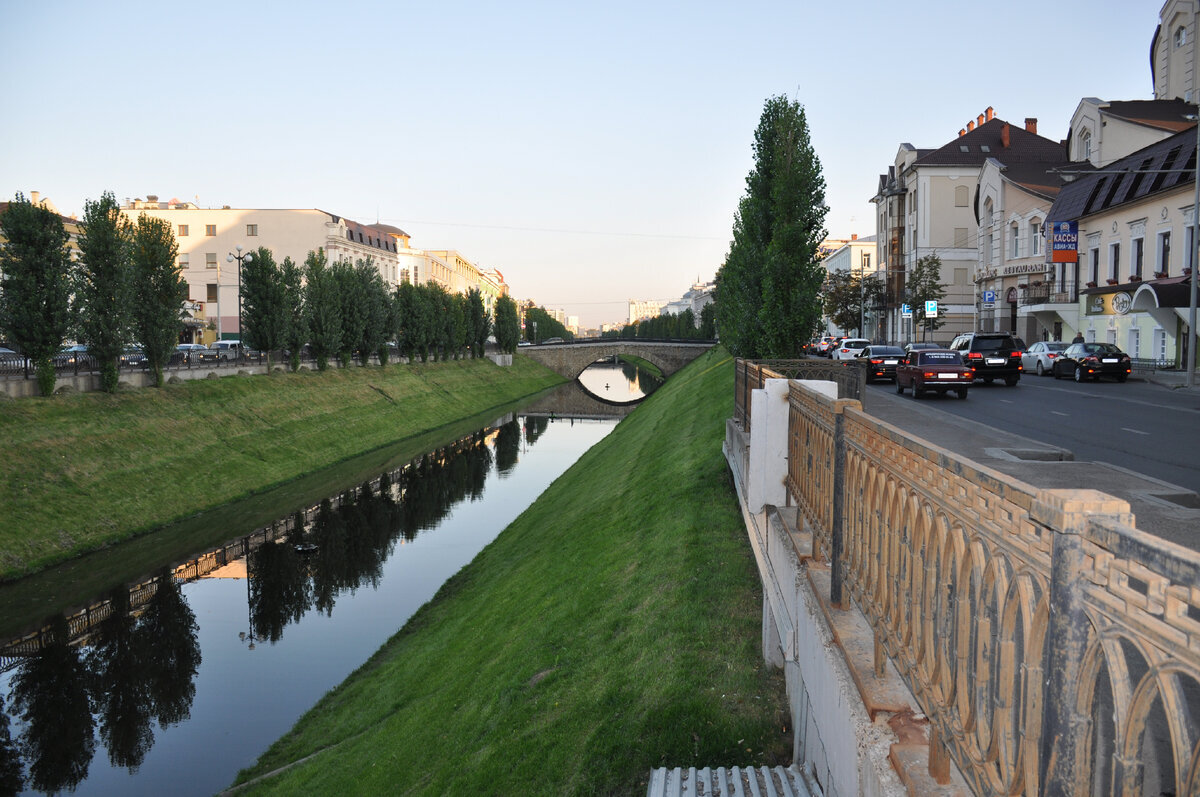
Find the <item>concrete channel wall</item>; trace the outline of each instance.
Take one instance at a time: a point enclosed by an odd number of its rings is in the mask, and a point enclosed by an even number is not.
[[[785,668],[795,739],[795,765],[812,768],[824,794],[1200,793],[1200,555],[1138,529],[1127,501],[1089,489],[1041,489],[928,443],[864,413],[858,401],[839,398],[833,384],[783,378],[765,368],[750,374],[724,444],[764,586],[763,645],[767,663]]]

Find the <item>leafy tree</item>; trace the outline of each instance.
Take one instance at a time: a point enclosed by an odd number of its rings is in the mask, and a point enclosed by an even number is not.
[[[477,288],[472,288],[467,292],[468,312],[468,327],[472,357],[477,358],[484,356],[486,342],[491,330],[491,323],[483,299],[481,291]]]
[[[498,348],[503,352],[511,354],[516,351],[518,341],[520,337],[519,320],[516,303],[511,297],[505,295],[499,297],[496,302],[494,328]]]
[[[101,388],[108,392],[114,392],[118,384],[118,359],[130,338],[130,312],[132,296],[129,262],[129,224],[122,213],[112,192],[105,192],[99,201],[88,200],[85,204],[82,233],[79,240],[80,257],[75,297],[80,327],[80,340],[97,360],[101,370]]]
[[[327,370],[329,357],[338,354],[342,347],[342,311],[338,289],[338,283],[328,264],[328,260],[322,248],[308,252],[304,268],[305,282],[304,304],[306,309],[305,317],[309,331],[309,340],[319,371]]]
[[[710,302],[701,309],[699,336],[701,340],[713,340],[717,338],[716,321],[716,305]]]
[[[299,371],[301,350],[308,341],[309,329],[306,308],[304,285],[304,273],[301,267],[289,257],[285,257],[280,269],[279,278],[283,288],[287,320],[283,342],[288,352],[290,369],[294,372]]]
[[[866,310],[879,306],[883,289],[882,282],[873,275],[852,274],[846,271],[834,271],[829,274],[825,284],[824,295],[824,313],[839,328],[843,330],[855,330],[860,337],[864,331],[861,326]]]
[[[252,253],[253,257],[243,263],[241,277],[243,345],[266,352],[267,373],[271,373],[271,352],[284,348],[288,327],[291,323],[292,309],[285,281],[270,249],[261,247]]]
[[[0,250],[0,332],[17,346],[33,363],[41,395],[50,395],[54,389],[55,373],[52,359],[64,342],[70,328],[71,263],[67,244],[69,237],[59,216],[43,206],[31,203],[19,192],[0,218],[0,229],[7,242]]]
[[[187,315],[182,305],[187,297],[188,288],[177,263],[178,247],[170,222],[142,214],[131,230],[131,286],[133,301],[130,308],[134,336],[140,344],[154,374],[155,385],[160,387],[164,384],[163,369],[169,361],[179,339],[182,319]]]
[[[946,293],[941,281],[941,272],[942,262],[936,254],[922,256],[915,265],[906,282],[907,301],[912,305],[914,329],[921,327],[923,340],[926,332],[936,330],[945,323],[939,312],[939,317],[927,317],[925,313],[925,302],[930,301],[942,302]]]
[[[365,261],[359,260],[355,268],[362,308],[363,324],[357,346],[361,364],[367,365],[371,354],[386,351],[385,343],[389,336],[391,311],[387,288],[379,271],[369,258]],[[385,354],[380,359],[380,365],[385,364]]]
[[[108,749],[110,764],[136,771],[152,746],[154,738],[152,727],[153,701],[150,695],[133,616],[130,612],[128,589],[122,584],[114,589],[110,595],[111,613],[98,625],[98,640],[89,649],[86,660],[91,677],[92,695],[99,719],[99,734]]]
[[[0,696],[0,794],[18,794],[24,787],[23,767],[20,757],[20,753],[10,731],[10,720],[8,715],[5,711],[3,698]]]
[[[336,289],[337,299],[340,309],[342,332],[337,353],[342,367],[348,367],[359,344],[366,332],[367,321],[366,298],[363,286],[355,267],[347,260],[338,260],[330,269]]]
[[[188,718],[195,693],[195,680],[202,658],[197,636],[198,624],[170,570],[165,569],[159,573],[158,586],[139,620],[137,631],[143,655],[139,665],[145,672],[147,693],[160,728],[166,728]]]
[[[565,326],[548,313],[544,307],[536,307],[528,305],[525,312],[525,338],[534,343],[554,337],[560,337],[566,340],[572,340],[575,336],[567,330]],[[534,325],[536,322],[536,341],[535,338]]]
[[[471,329],[468,324],[469,315],[468,298],[463,294],[455,294],[450,297],[447,318],[450,346],[454,359],[458,359],[464,356],[470,340]]]
[[[725,344],[739,357],[796,357],[822,313],[819,292],[825,274],[819,263],[819,245],[825,236],[825,185],[819,162],[811,144],[805,113],[799,103],[777,96],[767,100],[754,138],[755,167],[747,177],[747,192],[739,203],[730,251],[717,276],[717,319]]]

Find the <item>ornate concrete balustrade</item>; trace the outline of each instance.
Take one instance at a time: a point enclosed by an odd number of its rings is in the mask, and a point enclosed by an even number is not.
[[[838,397],[834,385],[763,378],[752,396],[754,427],[784,428],[777,416],[786,415],[787,463],[755,456],[760,434],[746,435],[731,422],[726,447],[748,515],[794,512],[797,520],[790,536],[794,566],[780,566],[779,538],[751,530],[764,579],[796,583],[764,584],[764,641],[769,661],[804,661],[811,639],[795,638],[813,621],[814,605],[787,604],[804,569],[826,608],[824,624],[854,671],[852,634],[837,629],[860,619],[875,652],[853,677],[870,716],[882,702],[871,694],[894,671],[916,702],[913,711],[928,718],[926,774],[937,784],[961,784],[976,794],[1200,794],[1200,555],[1138,530],[1126,502],[1092,490],[1039,489],[908,435],[864,413],[858,401]],[[751,498],[755,479],[767,485],[780,480],[787,486],[782,509],[759,509]],[[897,740],[892,746],[891,764],[911,792],[913,776]],[[808,690],[800,705],[813,712],[813,673],[799,673],[787,683]],[[797,727],[838,724],[840,717],[793,717]],[[861,781],[835,784],[835,791],[871,791]],[[826,729],[818,733],[826,747],[837,734]]]

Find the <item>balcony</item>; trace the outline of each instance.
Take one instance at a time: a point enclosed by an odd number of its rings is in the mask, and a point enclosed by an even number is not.
[[[1053,281],[1047,281],[1040,284],[1030,283],[1019,290],[1018,302],[1020,306],[1049,304],[1077,304],[1079,286],[1072,280],[1062,283],[1057,283]]]

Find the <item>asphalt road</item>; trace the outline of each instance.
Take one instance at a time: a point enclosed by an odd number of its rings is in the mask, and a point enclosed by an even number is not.
[[[975,382],[967,400],[929,395],[919,400],[921,405],[978,422],[1000,430],[1070,450],[1078,461],[1097,461],[1145,475],[1200,493],[1200,389],[1173,389],[1134,379],[1122,384],[1110,379],[1083,384],[1026,374],[1016,387]],[[896,392],[893,383],[880,382],[869,386],[867,402],[875,391]]]

